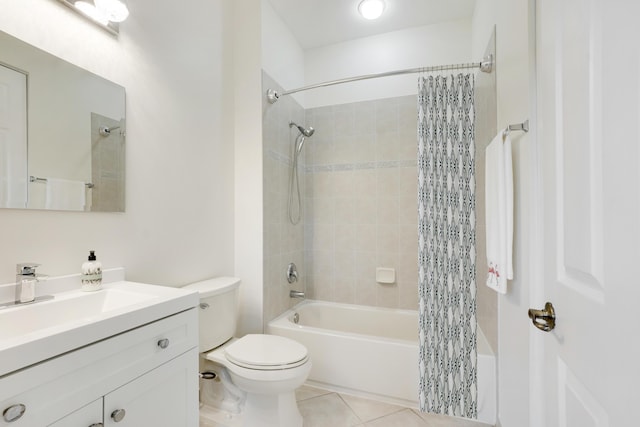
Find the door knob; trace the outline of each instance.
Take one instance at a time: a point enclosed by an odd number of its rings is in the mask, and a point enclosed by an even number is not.
[[[554,308],[551,302],[547,302],[543,310],[533,309],[528,309],[528,315],[532,322],[534,326],[543,331],[548,332],[555,328],[555,321],[556,317]]]

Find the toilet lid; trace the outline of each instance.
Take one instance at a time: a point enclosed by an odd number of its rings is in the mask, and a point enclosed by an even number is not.
[[[252,369],[260,369],[264,370],[277,369],[285,369],[299,366],[306,362],[308,355],[306,347],[295,341],[281,336],[258,334],[249,334],[232,343],[225,350],[226,359],[239,366]]]

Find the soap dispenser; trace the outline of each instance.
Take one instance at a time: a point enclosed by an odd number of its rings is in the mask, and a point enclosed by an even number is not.
[[[82,264],[82,274],[81,278],[82,282],[82,291],[95,291],[101,289],[102,285],[102,265],[96,258],[95,251],[91,250],[88,257],[88,260]]]

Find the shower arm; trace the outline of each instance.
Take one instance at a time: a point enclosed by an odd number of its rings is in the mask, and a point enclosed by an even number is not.
[[[104,126],[99,128],[99,134],[102,136],[109,136],[113,130],[120,129],[120,126],[108,127]]]
[[[286,91],[281,92],[271,89],[267,89],[267,100],[273,105],[280,97],[307,90],[330,86],[357,81],[384,77],[407,74],[465,69],[478,68],[483,72],[490,74],[493,70],[494,59],[493,55],[488,55],[480,62],[450,65],[414,68],[373,74],[364,75],[341,79],[315,84]]]

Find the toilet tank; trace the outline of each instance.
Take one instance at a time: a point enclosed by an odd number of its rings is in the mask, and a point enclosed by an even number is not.
[[[235,335],[237,320],[238,292],[240,279],[233,277],[217,277],[187,285],[183,288],[198,291],[200,295],[199,320],[199,338],[200,352],[208,351],[221,345]]]

